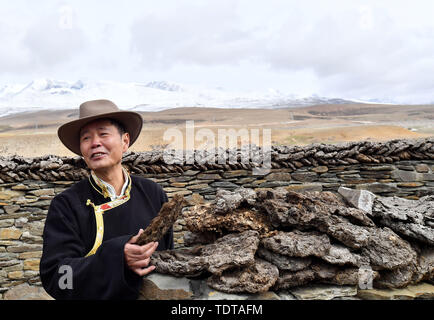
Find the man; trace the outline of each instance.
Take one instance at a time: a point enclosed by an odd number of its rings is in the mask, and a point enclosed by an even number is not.
[[[56,299],[137,299],[143,276],[155,269],[149,265],[151,255],[156,250],[173,249],[173,233],[171,229],[158,244],[153,242],[140,246],[134,243],[143,230],[158,213],[163,203],[167,201],[167,196],[160,186],[150,180],[141,177],[131,176],[121,165],[122,155],[136,140],[140,133],[143,121],[140,115],[134,112],[120,111],[113,102],[106,100],[94,100],[83,103],[80,107],[79,119],[66,123],[59,128],[58,135],[63,144],[72,151],[82,157],[90,170],[90,176],[56,196],[52,201],[49,208],[43,234],[43,252],[40,264],[40,275],[44,289]]]

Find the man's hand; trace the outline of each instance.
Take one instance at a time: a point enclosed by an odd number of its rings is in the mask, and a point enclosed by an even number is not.
[[[158,242],[151,242],[144,245],[140,246],[135,243],[140,235],[145,231],[141,228],[137,235],[132,237],[124,246],[124,254],[125,260],[129,268],[137,274],[143,276],[149,273],[155,269],[155,266],[150,266],[148,267],[152,253],[155,251],[158,245]]]

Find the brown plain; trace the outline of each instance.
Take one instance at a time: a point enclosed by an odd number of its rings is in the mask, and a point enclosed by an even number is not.
[[[211,129],[217,138],[218,129],[234,130],[247,129],[250,134],[252,129],[259,129],[260,135],[263,129],[271,129],[271,143],[277,145],[304,145],[312,143],[336,143],[361,140],[380,141],[395,139],[429,137],[434,135],[434,105],[386,105],[364,104],[342,104],[338,105],[321,105],[297,108],[275,109],[231,109],[209,108],[178,108],[155,112],[141,112],[144,122],[142,133],[130,150],[135,151],[146,151],[156,147],[166,145],[172,142],[163,140],[164,132],[170,128],[180,129],[185,139],[186,121],[193,120],[196,134],[202,128]],[[26,157],[32,157],[50,154],[62,156],[70,156],[74,154],[63,146],[57,137],[57,129],[61,124],[78,117],[78,110],[46,111],[23,113],[0,118],[0,155],[5,156],[17,154]],[[204,142],[196,140],[195,147],[199,146]],[[262,144],[262,136],[259,143]]]

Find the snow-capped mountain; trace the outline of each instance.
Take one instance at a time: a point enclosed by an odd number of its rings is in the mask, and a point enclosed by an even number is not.
[[[157,111],[179,107],[207,107],[230,108],[282,108],[331,103],[336,104],[352,102],[341,99],[332,99],[314,95],[305,97],[287,94],[271,89],[265,92],[241,92],[227,91],[221,88],[211,89],[196,86],[182,85],[165,81],[155,81],[144,83],[130,82],[126,83],[109,81],[87,82],[79,81],[71,82],[48,79],[37,79],[27,84],[9,84],[0,88],[0,117],[13,113],[49,109],[66,109],[77,108],[83,101],[106,98],[113,101],[125,110],[148,111]]]
[[[183,91],[183,90],[181,86],[177,84],[166,82],[168,81],[154,81],[150,82],[143,86],[150,88],[158,89],[166,91],[178,91],[176,92]]]

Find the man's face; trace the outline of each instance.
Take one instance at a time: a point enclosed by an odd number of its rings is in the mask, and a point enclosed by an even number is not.
[[[123,153],[127,151],[129,144],[129,134],[125,133],[121,136],[117,128],[107,120],[96,120],[83,127],[80,132],[80,150],[84,160],[90,169],[96,172],[99,170],[106,171],[113,168],[121,163]]]

